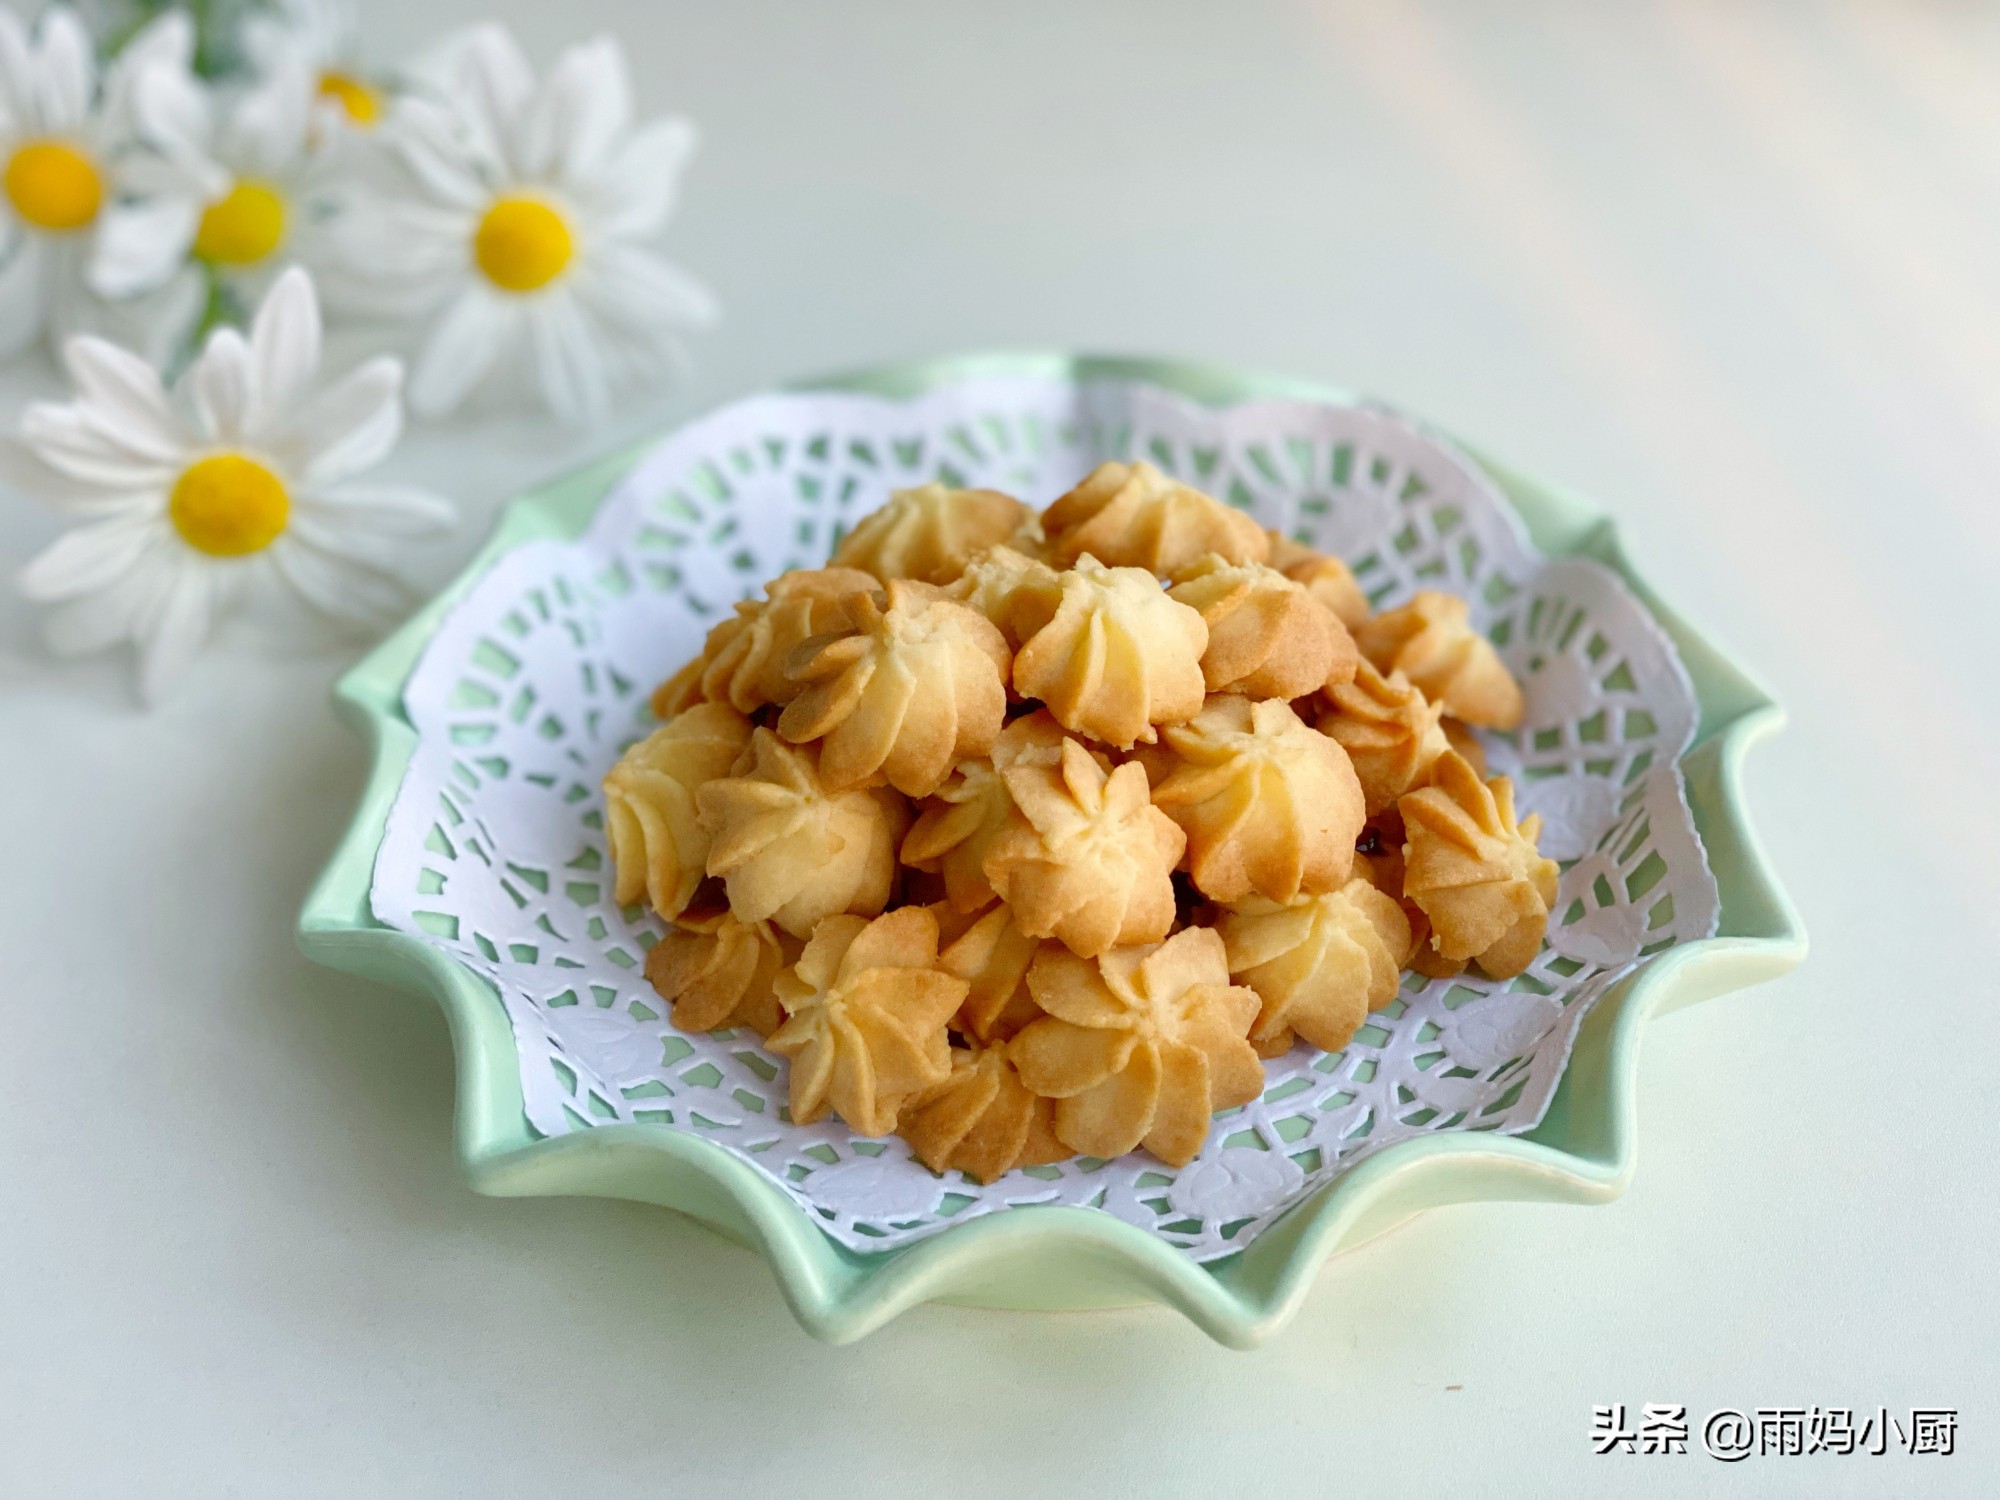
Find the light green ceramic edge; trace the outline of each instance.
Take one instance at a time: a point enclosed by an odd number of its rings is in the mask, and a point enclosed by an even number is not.
[[[646,1201],[678,1209],[766,1255],[792,1312],[815,1337],[851,1341],[926,1299],[1014,1309],[1100,1307],[1155,1300],[1176,1308],[1225,1345],[1253,1347],[1289,1320],[1327,1256],[1365,1241],[1421,1210],[1480,1198],[1594,1203],[1618,1196],[1632,1177],[1636,1153],[1635,1084],[1640,1029],[1648,1017],[1784,973],[1803,960],[1806,934],[1745,819],[1741,781],[1748,748],[1781,725],[1782,714],[1750,677],[1664,605],[1630,566],[1611,522],[1580,498],[1476,457],[1508,495],[1544,553],[1592,556],[1618,571],[1673,636],[1698,692],[1702,722],[1683,765],[1690,801],[1722,894],[1720,936],[1669,950],[1605,996],[1586,1019],[1544,1122],[1525,1135],[1438,1133],[1386,1148],[1311,1195],[1241,1253],[1206,1265],[1110,1215],[1074,1208],[1023,1208],[972,1220],[905,1248],[865,1255],[838,1246],[757,1169],[703,1138],[654,1125],[612,1125],[538,1141],[527,1128],[510,1026],[490,986],[432,945],[377,924],[367,906],[374,857],[416,738],[401,708],[400,690],[441,617],[502,554],[532,537],[577,535],[640,449],[608,457],[512,503],[487,545],[453,584],[360,663],[337,685],[336,709],[371,745],[372,766],[357,814],[301,911],[297,939],[310,959],[436,997],[449,1023],[457,1061],[456,1147],[474,1189],[490,1195],[597,1195]],[[1269,397],[1349,399],[1324,387],[1194,365],[1062,355],[987,355],[888,367],[814,382],[812,386],[908,397],[970,374],[1142,379],[1210,404]]]

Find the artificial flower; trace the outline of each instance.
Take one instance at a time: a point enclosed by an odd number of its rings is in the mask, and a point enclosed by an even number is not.
[[[386,456],[400,436],[402,367],[394,357],[377,357],[331,385],[319,385],[321,321],[311,278],[295,268],[281,275],[257,311],[247,337],[232,328],[217,329],[172,389],[136,354],[91,336],[72,339],[63,351],[77,399],[33,405],[22,418],[22,443],[50,472],[49,497],[87,519],[30,562],[20,581],[28,596],[56,606],[46,624],[53,647],[68,652],[96,650],[130,639],[140,650],[142,692],[155,699],[192,657],[216,617],[254,576],[268,574],[329,615],[359,620],[389,615],[405,602],[389,566],[411,539],[438,532],[451,521],[450,505],[419,490],[351,482]]]
[[[355,16],[351,0],[276,0],[268,9],[253,10],[242,19],[242,49],[256,71],[265,77],[290,71],[309,79],[315,99],[314,124],[318,130],[371,130],[380,122],[388,106],[384,88],[359,66],[356,56]]]
[[[169,266],[142,285],[116,273],[133,191],[131,87],[134,78],[155,65],[186,70],[194,42],[187,16],[173,12],[141,27],[100,77],[94,45],[73,11],[59,4],[44,11],[31,33],[12,10],[0,9],[0,228],[0,358],[10,357],[46,335],[53,345],[84,331],[118,338],[159,359],[182,342],[201,311],[199,277]]]
[[[108,295],[129,295],[163,283],[193,262],[225,296],[244,306],[254,302],[287,265],[307,259],[325,207],[322,147],[313,134],[314,84],[300,59],[287,57],[242,92],[223,94],[196,77],[182,63],[155,58],[133,72],[132,111],[142,151],[135,154],[127,175],[136,201],[107,225],[96,276]]]
[[[525,345],[542,395],[559,416],[580,422],[602,415],[617,388],[666,377],[678,365],[677,331],[713,320],[716,305],[705,288],[647,247],[668,218],[695,133],[686,121],[662,117],[634,127],[627,61],[618,42],[606,37],[566,50],[539,84],[518,46],[504,29],[482,26],[453,50],[440,97],[400,97],[377,136],[399,169],[393,189],[359,191],[336,231],[345,302],[379,314],[430,319],[411,369],[410,402],[419,414],[438,415],[453,409]]]

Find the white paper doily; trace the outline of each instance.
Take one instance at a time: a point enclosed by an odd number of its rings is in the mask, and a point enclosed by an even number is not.
[[[1497,488],[1449,443],[1377,408],[1273,399],[1209,409],[1139,383],[993,378],[962,381],[910,402],[843,394],[767,395],[726,408],[665,439],[636,465],[576,542],[533,541],[507,553],[442,622],[404,691],[418,743],[389,818],[370,893],[376,919],[439,946],[491,980],[514,1027],[528,1124],[545,1136],[624,1121],[701,1134],[761,1168],[843,1245],[882,1250],[1014,1204],[1100,1207],[1206,1260],[1238,1250],[1305,1193],[1389,1143],[1438,1130],[1526,1131],[1541,1119],[1588,1005],[1644,956],[1714,932],[1719,900],[1675,768],[1698,723],[1694,691],[1666,636],[1616,576],[1591,561],[1540,558]],[[1512,981],[1405,979],[1402,994],[1336,1055],[1300,1048],[1268,1064],[1265,1096],[1218,1118],[1198,1160],[1177,1172],[1142,1154],[1018,1170],[991,1186],[928,1172],[898,1139],[858,1139],[837,1120],[801,1127],[787,1119],[785,1066],[747,1033],[679,1034],[640,969],[660,925],[647,913],[613,907],[598,780],[626,745],[648,730],[651,686],[696,651],[713,620],[782,570],[822,564],[841,530],[897,489],[931,480],[1001,488],[1043,505],[1102,459],[1143,456],[1295,536],[1345,557],[1378,606],[1432,585],[1464,595],[1526,690],[1527,720],[1515,735],[1486,738],[1491,763],[1547,821],[1542,848],[1565,865],[1549,942],[1530,970]]]

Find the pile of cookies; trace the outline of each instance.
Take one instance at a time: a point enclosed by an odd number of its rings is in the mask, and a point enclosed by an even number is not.
[[[1250,1102],[1264,1087],[1261,1062],[1299,1043],[1334,1051],[1397,992],[1400,972],[1518,974],[1541,947],[1558,869],[1537,852],[1538,818],[1516,819],[1508,780],[1488,779],[1472,726],[1512,729],[1524,711],[1521,692],[1459,598],[1433,591],[1376,614],[1348,568],[1141,462],[1104,464],[1038,515],[1005,493],[930,485],[897,493],[842,540],[828,567],[786,573],[712,629],[701,653],[655,692],[661,726],[627,752],[604,780],[618,902],[646,902],[671,925],[645,968],[682,1030],[749,1027],[790,1062],[789,1113],[806,1124],[833,1112],[862,1135],[902,1134],[923,1162],[988,1182],[1014,1167],[1146,1148],[1173,1166],[1195,1157],[1216,1111]]]

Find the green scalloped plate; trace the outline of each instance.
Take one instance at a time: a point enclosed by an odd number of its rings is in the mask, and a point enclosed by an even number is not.
[[[540,1140],[527,1127],[510,1025],[492,988],[440,950],[376,922],[368,907],[369,880],[389,809],[416,742],[401,705],[402,687],[443,615],[504,552],[533,537],[577,535],[641,449],[608,457],[511,503],[487,545],[455,582],[344,677],[336,691],[337,710],[368,740],[373,763],[357,813],[301,912],[297,939],[309,959],[435,997],[448,1020],[457,1060],[456,1146],[474,1190],[494,1196],[587,1195],[634,1199],[674,1208],[765,1254],[791,1310],[810,1333],[832,1342],[852,1341],[927,1299],[1009,1309],[1068,1309],[1164,1302],[1228,1346],[1254,1347],[1290,1319],[1328,1257],[1377,1236],[1424,1209],[1473,1200],[1604,1202],[1624,1191],[1635,1165],[1635,1076],[1641,1027],[1649,1017],[1776,976],[1802,961],[1807,937],[1744,815],[1741,771],[1748,748],[1781,725],[1782,714],[1750,677],[1658,599],[1624,554],[1612,522],[1580,498],[1473,455],[1511,500],[1544,554],[1589,556],[1617,571],[1671,635],[1696,687],[1701,713],[1696,740],[1682,761],[1688,796],[1722,896],[1718,936],[1660,953],[1600,999],[1583,1024],[1545,1119],[1527,1134],[1439,1133],[1395,1144],[1319,1188],[1241,1252],[1203,1265],[1134,1226],[1084,1208],[1028,1207],[976,1219],[902,1249],[854,1253],[825,1235],[772,1182],[716,1144],[669,1127],[626,1123]],[[1352,400],[1326,387],[1189,365],[1097,357],[993,355],[887,367],[810,383],[810,387],[908,398],[965,376],[1006,374],[1142,380],[1213,405],[1264,397]]]

